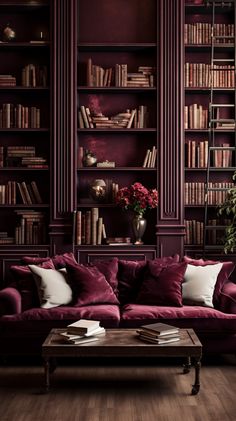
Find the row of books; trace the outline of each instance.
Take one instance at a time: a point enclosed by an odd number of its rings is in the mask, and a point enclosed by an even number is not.
[[[78,118],[79,128],[115,128],[119,129],[130,128],[143,128],[147,127],[148,114],[146,106],[140,105],[138,109],[126,110],[115,115],[110,117],[106,116],[102,113],[91,113],[89,108],[82,105],[79,109],[78,114]]]
[[[99,209],[95,207],[83,212],[78,210],[76,213],[76,230],[75,237],[77,245],[85,244],[90,245],[98,245],[102,244],[102,241],[106,239],[106,232],[104,223],[103,218],[99,216]]]
[[[185,78],[184,82],[186,88],[191,87],[207,87],[207,88],[212,86],[216,88],[233,88],[235,85],[235,74],[234,67],[230,65],[220,65],[214,64],[213,67],[209,64],[205,63],[191,63],[187,62],[185,65]]]
[[[21,82],[22,86],[27,87],[46,87],[47,85],[47,68],[45,65],[39,66],[41,65],[27,64],[22,70],[21,78]]]
[[[12,181],[8,181],[7,184],[0,185],[0,204],[5,204],[14,205],[20,202],[20,200],[25,204],[29,205],[34,204],[42,204],[43,202],[36,183],[35,181],[31,181],[31,182],[26,184],[26,181],[20,182]]]
[[[186,168],[206,168],[208,163],[208,141],[206,140],[198,142],[194,140],[195,141],[188,140],[186,143]],[[210,165],[214,167],[219,168],[227,168],[232,166],[233,150],[224,149],[218,150],[212,150],[210,158],[211,160]],[[218,145],[218,147],[227,148],[231,147],[229,143],[225,143]]]
[[[101,338],[105,336],[105,329],[100,326],[100,321],[84,319],[81,319],[73,323],[69,324],[64,332],[60,332],[59,334],[61,338],[65,343],[73,345],[83,345],[81,344],[97,341]]]
[[[174,326],[159,322],[158,323],[154,323],[146,325],[142,325],[137,331],[139,339],[143,341],[153,343],[157,345],[164,345],[169,343],[176,342],[180,340],[180,329]]]
[[[41,212],[33,210],[15,210],[16,213],[19,219],[19,221],[15,229],[15,244],[27,244],[32,245],[41,244],[45,244],[46,240],[46,229],[45,216],[44,212]]]
[[[9,234],[5,231],[1,231],[0,234],[0,243],[1,245],[14,244],[15,238],[8,235]]]
[[[185,220],[186,234],[184,240],[186,245],[202,245],[203,243],[204,224],[202,221],[194,220]],[[208,221],[208,225],[211,225],[217,228],[215,229],[207,231],[207,244],[215,245],[222,244],[222,239],[224,235],[224,231],[221,229],[217,230],[218,225],[225,226],[229,225],[230,220],[226,219],[222,221],[216,219],[212,219]]]
[[[193,103],[194,104],[184,106],[184,128],[187,129],[206,129],[208,128],[209,120],[209,111],[208,109],[204,109],[202,105],[201,104]]]
[[[145,168],[155,168],[156,164],[157,154],[157,150],[155,146],[153,146],[152,149],[147,149],[143,163],[142,167]]]
[[[0,128],[40,128],[40,109],[36,107],[32,106],[33,107],[24,106],[21,104],[4,103],[0,109]]]
[[[128,68],[127,64],[115,64],[114,68],[110,67],[105,69],[102,66],[94,65],[90,57],[87,62],[87,86],[92,87],[108,87],[113,85],[119,87],[149,87],[154,86],[154,76],[156,72],[156,68],[152,66],[139,66],[137,72],[128,72]]]
[[[205,197],[205,183],[201,182],[184,182],[185,192],[185,205],[204,205],[206,199],[209,206],[210,205],[217,205],[222,204],[226,200],[227,196],[228,189],[235,187],[234,183],[228,182],[214,182],[216,183],[209,182],[208,185],[210,189],[214,188],[219,190],[210,190],[208,192],[207,197]],[[221,189],[226,189],[224,190],[220,190]]]
[[[13,76],[9,74],[3,75],[5,74],[0,74],[0,86],[16,86],[16,78]]]
[[[127,245],[131,245],[131,237],[107,237],[106,240],[106,244],[111,245],[109,246],[114,246],[121,245],[119,246]]]
[[[211,40],[212,26],[210,23],[202,22],[195,23],[186,23],[184,26],[184,44],[198,44],[207,45],[211,44]],[[215,39],[215,44],[226,43],[234,43],[234,24],[215,23],[213,27],[213,36],[216,37],[221,36],[226,38]]]
[[[39,168],[48,168],[47,159],[40,156],[36,156],[35,146],[8,146],[6,147],[0,146],[0,168],[7,167],[16,167]]]

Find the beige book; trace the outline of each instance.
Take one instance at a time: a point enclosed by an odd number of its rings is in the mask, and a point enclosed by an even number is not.
[[[98,218],[97,227],[97,244],[100,245],[101,245],[102,241],[102,234],[103,218],[101,217]]]
[[[150,149],[147,149],[145,157],[143,163],[142,167],[145,168],[147,167],[147,164],[149,156],[151,152],[150,153]]]
[[[99,215],[99,211],[98,208],[95,207],[91,209],[91,231],[92,245],[96,245],[97,243],[97,224]]]

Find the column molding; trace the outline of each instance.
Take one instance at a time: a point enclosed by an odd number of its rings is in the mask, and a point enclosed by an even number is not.
[[[184,0],[160,0],[159,43],[159,87],[158,91],[159,123],[159,160],[158,164],[159,174],[159,213],[157,227],[157,243],[160,256],[176,253],[183,254],[184,218],[184,198],[183,194],[184,180],[184,133],[183,129],[184,107],[184,42],[183,38],[184,20]]]

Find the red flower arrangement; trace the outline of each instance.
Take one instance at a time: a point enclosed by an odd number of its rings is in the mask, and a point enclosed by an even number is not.
[[[148,189],[144,187],[141,183],[136,182],[129,187],[125,187],[118,190],[116,198],[116,203],[123,208],[127,210],[129,209],[132,210],[141,216],[145,213],[146,209],[156,208],[158,204],[158,193],[156,189]]]

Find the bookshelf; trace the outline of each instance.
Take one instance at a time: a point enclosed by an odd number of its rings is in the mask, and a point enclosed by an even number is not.
[[[119,4],[119,15],[117,15],[118,1],[112,0],[106,9],[106,1],[97,2],[92,0],[89,5],[90,12],[88,14],[88,3],[84,0],[78,2],[77,42],[77,98],[78,102],[77,113],[77,156],[87,150],[91,151],[96,157],[98,163],[109,161],[115,163],[113,168],[96,167],[87,167],[82,164],[82,157],[77,164],[76,197],[76,210],[82,219],[97,207],[104,224],[107,237],[130,237],[131,242],[125,251],[118,247],[119,253],[135,253],[134,238],[131,226],[132,212],[124,211],[116,206],[114,196],[110,191],[112,183],[120,187],[129,186],[137,181],[149,188],[157,188],[158,181],[157,172],[157,159],[152,163],[152,167],[142,167],[148,149],[157,148],[158,123],[156,117],[158,110],[157,98],[158,34],[159,5],[157,1],[149,0],[145,5],[133,0]],[[150,249],[156,255],[156,243],[155,226],[157,219],[157,209],[146,211],[148,226],[144,236],[144,244]],[[97,178],[106,182],[106,199],[100,204],[89,195],[90,186]],[[100,249],[114,254],[114,246],[108,246],[105,239],[98,239]],[[75,244],[79,257],[87,245],[83,244]],[[89,111],[91,118],[90,123],[83,120],[84,109]],[[125,26],[124,31],[119,31],[122,21],[130,23]],[[99,25],[94,23],[100,21]]]
[[[0,5],[0,25],[2,29],[0,37],[0,91],[1,95],[0,108],[0,212],[0,237],[1,257],[11,256],[10,260],[18,254],[24,254],[28,248],[41,255],[47,255],[49,251],[49,243],[48,228],[50,217],[50,149],[50,129],[51,125],[50,110],[51,97],[50,92],[50,30],[50,1],[39,0],[34,2],[18,1],[2,1]],[[13,39],[5,38],[4,31],[5,27],[9,27],[14,31],[15,35]]]
[[[207,250],[208,255],[221,254],[223,230],[216,230],[215,226],[227,225],[227,221],[220,221],[217,212],[217,206],[225,200],[226,190],[233,185],[232,176],[235,170],[235,118],[234,114],[235,104],[235,19],[234,2],[217,2],[214,13],[212,2],[203,2],[185,1],[185,18],[184,33],[185,55],[185,113],[184,117],[185,139],[185,221],[186,225],[185,252],[189,254],[195,253],[199,255]],[[210,231],[205,232],[208,226]],[[214,104],[219,105],[214,108]],[[228,123],[231,118],[232,123]]]

